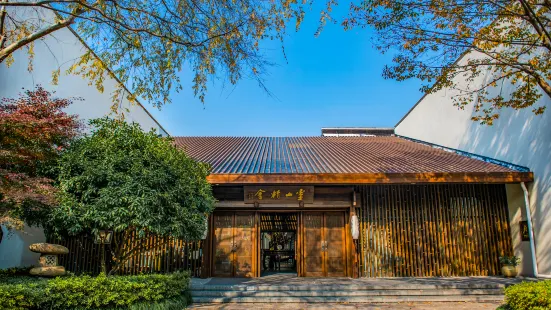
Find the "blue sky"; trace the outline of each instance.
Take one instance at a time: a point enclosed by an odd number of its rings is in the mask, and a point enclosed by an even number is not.
[[[318,24],[320,8],[314,8],[308,12],[299,32],[294,32],[294,27],[290,27],[285,43],[287,64],[277,43],[264,45],[266,58],[277,65],[268,68],[265,83],[273,95],[269,96],[255,81],[246,79],[239,81],[237,85],[215,81],[209,84],[209,89],[204,106],[193,94],[191,88],[192,72],[182,72],[182,80],[187,81],[182,91],[171,98],[173,102],[160,110],[150,107],[150,111],[172,136],[319,136],[321,127],[346,127],[350,126],[391,127],[413,106],[422,95],[419,81],[398,82],[383,79],[381,75],[384,64],[391,62],[392,54],[382,55],[372,47],[370,39],[372,32],[368,29],[357,29],[345,32],[340,25],[327,25],[319,37],[314,36]]]

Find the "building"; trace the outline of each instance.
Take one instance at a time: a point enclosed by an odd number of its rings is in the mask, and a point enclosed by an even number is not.
[[[533,180],[533,175],[525,169],[496,161],[492,163],[403,138],[391,136],[369,136],[365,137],[287,137],[276,138],[222,137],[175,137],[176,144],[197,160],[211,164],[214,170],[208,178],[218,202],[209,222],[209,235],[202,245],[202,277],[257,277],[276,272],[296,272],[298,276],[330,277],[334,276],[367,277],[485,276],[500,274],[499,256],[512,254],[518,245],[511,237],[509,214],[522,206],[509,203],[506,187]]]
[[[104,92],[99,92],[94,85],[90,85],[88,81],[78,76],[61,74],[58,85],[51,85],[52,71],[59,69],[63,72],[80,56],[89,48],[83,41],[70,27],[56,31],[54,36],[48,37],[35,43],[35,51],[36,57],[33,71],[29,72],[27,68],[28,63],[26,51],[19,51],[15,53],[13,66],[0,65],[0,98],[15,98],[25,89],[31,89],[39,85],[63,98],[76,97],[83,100],[75,100],[72,105],[67,108],[68,113],[77,115],[84,120],[102,117],[111,114],[113,103],[111,94],[121,82],[110,77],[106,77],[104,81]],[[29,266],[37,263],[39,254],[28,251],[28,244],[45,241],[44,233],[41,228],[25,227],[24,232],[8,232],[5,227],[1,227],[4,233],[0,247],[0,269],[18,266]],[[127,99],[128,89],[117,102],[118,112],[124,115],[125,120],[139,123],[146,130],[153,129],[165,136],[169,134],[141,103],[131,104]]]
[[[324,127],[321,131],[323,136],[343,137],[350,136],[390,136],[394,135],[394,128],[367,127]]]
[[[498,120],[491,126],[480,125],[470,119],[475,112],[473,103],[461,110],[453,106],[453,98],[458,92],[453,89],[443,89],[435,93],[422,97],[395,127],[396,135],[424,141],[428,143],[503,161],[529,168],[534,173],[534,183],[526,183],[524,190],[520,184],[511,184],[506,187],[509,200],[511,231],[515,255],[521,258],[520,274],[527,276],[551,277],[551,236],[549,232],[551,228],[551,160],[551,99],[544,94],[537,104],[547,108],[543,115],[535,116],[529,107],[523,110],[502,109]],[[479,75],[472,83],[470,88],[476,88],[491,79],[488,73]],[[490,91],[500,92],[504,95],[510,93],[511,84],[506,83]],[[528,229],[528,223],[532,227],[533,239],[522,238],[522,229]],[[465,55],[459,62],[465,62],[478,55],[473,52]],[[460,74],[456,79],[459,87],[465,88],[466,82]],[[530,206],[527,212],[526,203]]]

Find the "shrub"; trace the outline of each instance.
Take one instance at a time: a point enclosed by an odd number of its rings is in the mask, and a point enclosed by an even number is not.
[[[505,299],[507,308],[515,310],[536,310],[551,309],[551,279],[546,281],[532,282],[524,282],[509,287],[505,289]]]
[[[47,301],[47,297],[43,294],[47,284],[46,280],[28,277],[19,277],[10,279],[2,277],[2,283],[0,283],[0,309],[11,309],[15,310],[28,309],[41,309],[43,304]]]
[[[5,277],[24,276],[28,276],[30,271],[33,267],[34,266],[28,266],[26,267],[14,267],[6,269],[0,269],[0,277]]]
[[[185,292],[189,285],[189,272],[178,272],[165,275],[159,274],[131,276],[110,276],[100,275],[96,277],[88,276],[78,276],[60,277],[50,280],[27,277],[22,277],[0,284],[0,309],[133,309],[137,310],[146,309],[181,309],[187,305],[189,298]]]
[[[518,266],[520,262],[520,258],[519,258],[515,256],[501,256],[503,257],[499,257],[499,260],[502,265],[514,266]]]

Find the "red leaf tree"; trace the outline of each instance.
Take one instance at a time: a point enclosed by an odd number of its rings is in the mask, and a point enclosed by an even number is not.
[[[66,99],[53,97],[51,93],[39,86],[33,90],[28,90],[15,99],[5,98],[0,101],[0,223],[12,228],[22,229],[24,220],[31,220],[27,217],[35,211],[43,210],[55,204],[55,189],[52,184],[56,174],[56,164],[62,150],[67,147],[71,140],[79,135],[83,127],[77,115],[70,115],[62,110],[69,106],[75,98]]]

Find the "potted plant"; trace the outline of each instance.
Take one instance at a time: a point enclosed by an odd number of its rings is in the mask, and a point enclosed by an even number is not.
[[[499,260],[502,265],[502,274],[506,277],[516,277],[518,273],[517,267],[521,259],[517,257],[513,255],[514,256],[505,256],[499,257]]]

